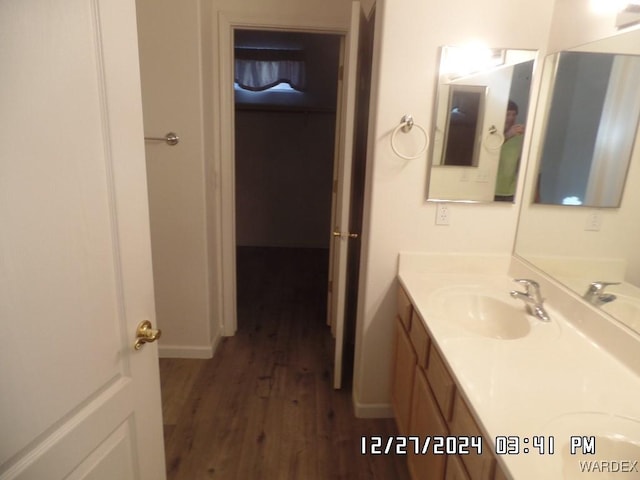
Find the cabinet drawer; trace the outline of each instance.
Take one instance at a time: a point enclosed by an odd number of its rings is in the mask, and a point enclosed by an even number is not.
[[[460,457],[456,455],[447,456],[447,460],[445,480],[469,480],[469,477],[463,465],[462,461]]]
[[[418,365],[424,368],[427,367],[428,356],[430,340],[423,322],[418,313],[414,310],[412,313],[410,336],[414,349],[417,355]]]
[[[408,296],[402,287],[398,285],[397,296],[397,312],[406,330],[410,332],[411,322],[411,317],[413,309],[411,302]]]
[[[496,462],[491,452],[490,444],[483,437],[483,453],[480,455],[472,453],[460,457],[466,469],[471,480],[492,480]],[[471,414],[463,398],[458,393],[454,397],[453,415],[450,424],[451,434],[457,436],[482,436],[481,431]]]
[[[428,379],[443,416],[448,422],[451,418],[455,390],[455,384],[434,344],[429,350],[427,374]]]

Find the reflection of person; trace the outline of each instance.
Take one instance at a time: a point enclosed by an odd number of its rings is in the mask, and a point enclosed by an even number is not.
[[[497,177],[494,200],[511,202],[514,198],[524,135],[524,125],[516,123],[518,112],[518,107],[516,103],[510,100],[508,104],[504,130],[504,141],[501,149]]]

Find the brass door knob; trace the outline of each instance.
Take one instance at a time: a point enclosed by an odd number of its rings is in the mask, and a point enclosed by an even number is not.
[[[160,337],[162,333],[160,329],[153,329],[150,320],[145,320],[140,323],[137,328],[136,333],[136,341],[134,345],[134,350],[140,350],[144,344],[156,341]]]

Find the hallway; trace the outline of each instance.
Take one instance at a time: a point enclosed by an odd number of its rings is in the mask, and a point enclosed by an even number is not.
[[[173,480],[230,479],[346,479],[409,479],[404,457],[359,455],[361,435],[392,435],[397,433],[392,419],[363,420],[354,418],[350,389],[335,392],[331,386],[332,341],[325,319],[328,251],[320,249],[298,249],[243,247],[238,249],[238,333],[222,340],[212,360],[160,359],[168,479]]]

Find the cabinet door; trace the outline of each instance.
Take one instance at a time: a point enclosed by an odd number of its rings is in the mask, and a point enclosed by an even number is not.
[[[409,331],[409,335],[417,357],[417,364],[426,369],[430,344],[430,339],[422,320],[416,311],[412,311],[411,324]]]
[[[445,480],[469,480],[469,476],[468,476],[460,458],[456,455],[447,457],[446,475]]]
[[[488,447],[489,443],[484,438],[482,441],[484,447],[482,454],[472,453],[460,457],[469,475],[472,480],[492,480],[494,477],[495,463],[495,459]],[[464,399],[457,393],[454,398],[453,415],[452,421],[449,424],[452,435],[478,437],[482,436],[481,431],[474,419]]]
[[[417,358],[412,346],[409,336],[404,327],[399,317],[396,317],[396,324],[395,358],[393,371],[392,394],[392,403],[399,432],[402,435],[406,435],[408,430],[415,369],[416,369]]]
[[[435,400],[429,386],[423,368],[418,368],[415,374],[414,388],[409,435],[419,437],[421,449],[426,437],[441,436],[447,436],[447,427],[441,416]],[[433,455],[431,447],[425,454],[408,453],[408,466],[413,480],[421,479],[440,480],[444,479],[446,455]],[[409,445],[413,450],[413,442],[409,441]]]
[[[400,319],[404,325],[407,331],[410,331],[411,325],[411,319],[413,311],[413,307],[409,298],[403,288],[399,285],[397,292],[397,307],[398,315]]]
[[[508,477],[507,476],[502,469],[496,462],[496,469],[494,477],[494,480],[507,480]]]
[[[443,360],[436,347],[432,346],[429,351],[429,355],[427,375],[428,380],[443,416],[447,422],[451,420],[454,394],[455,394],[455,383],[448,370]]]

